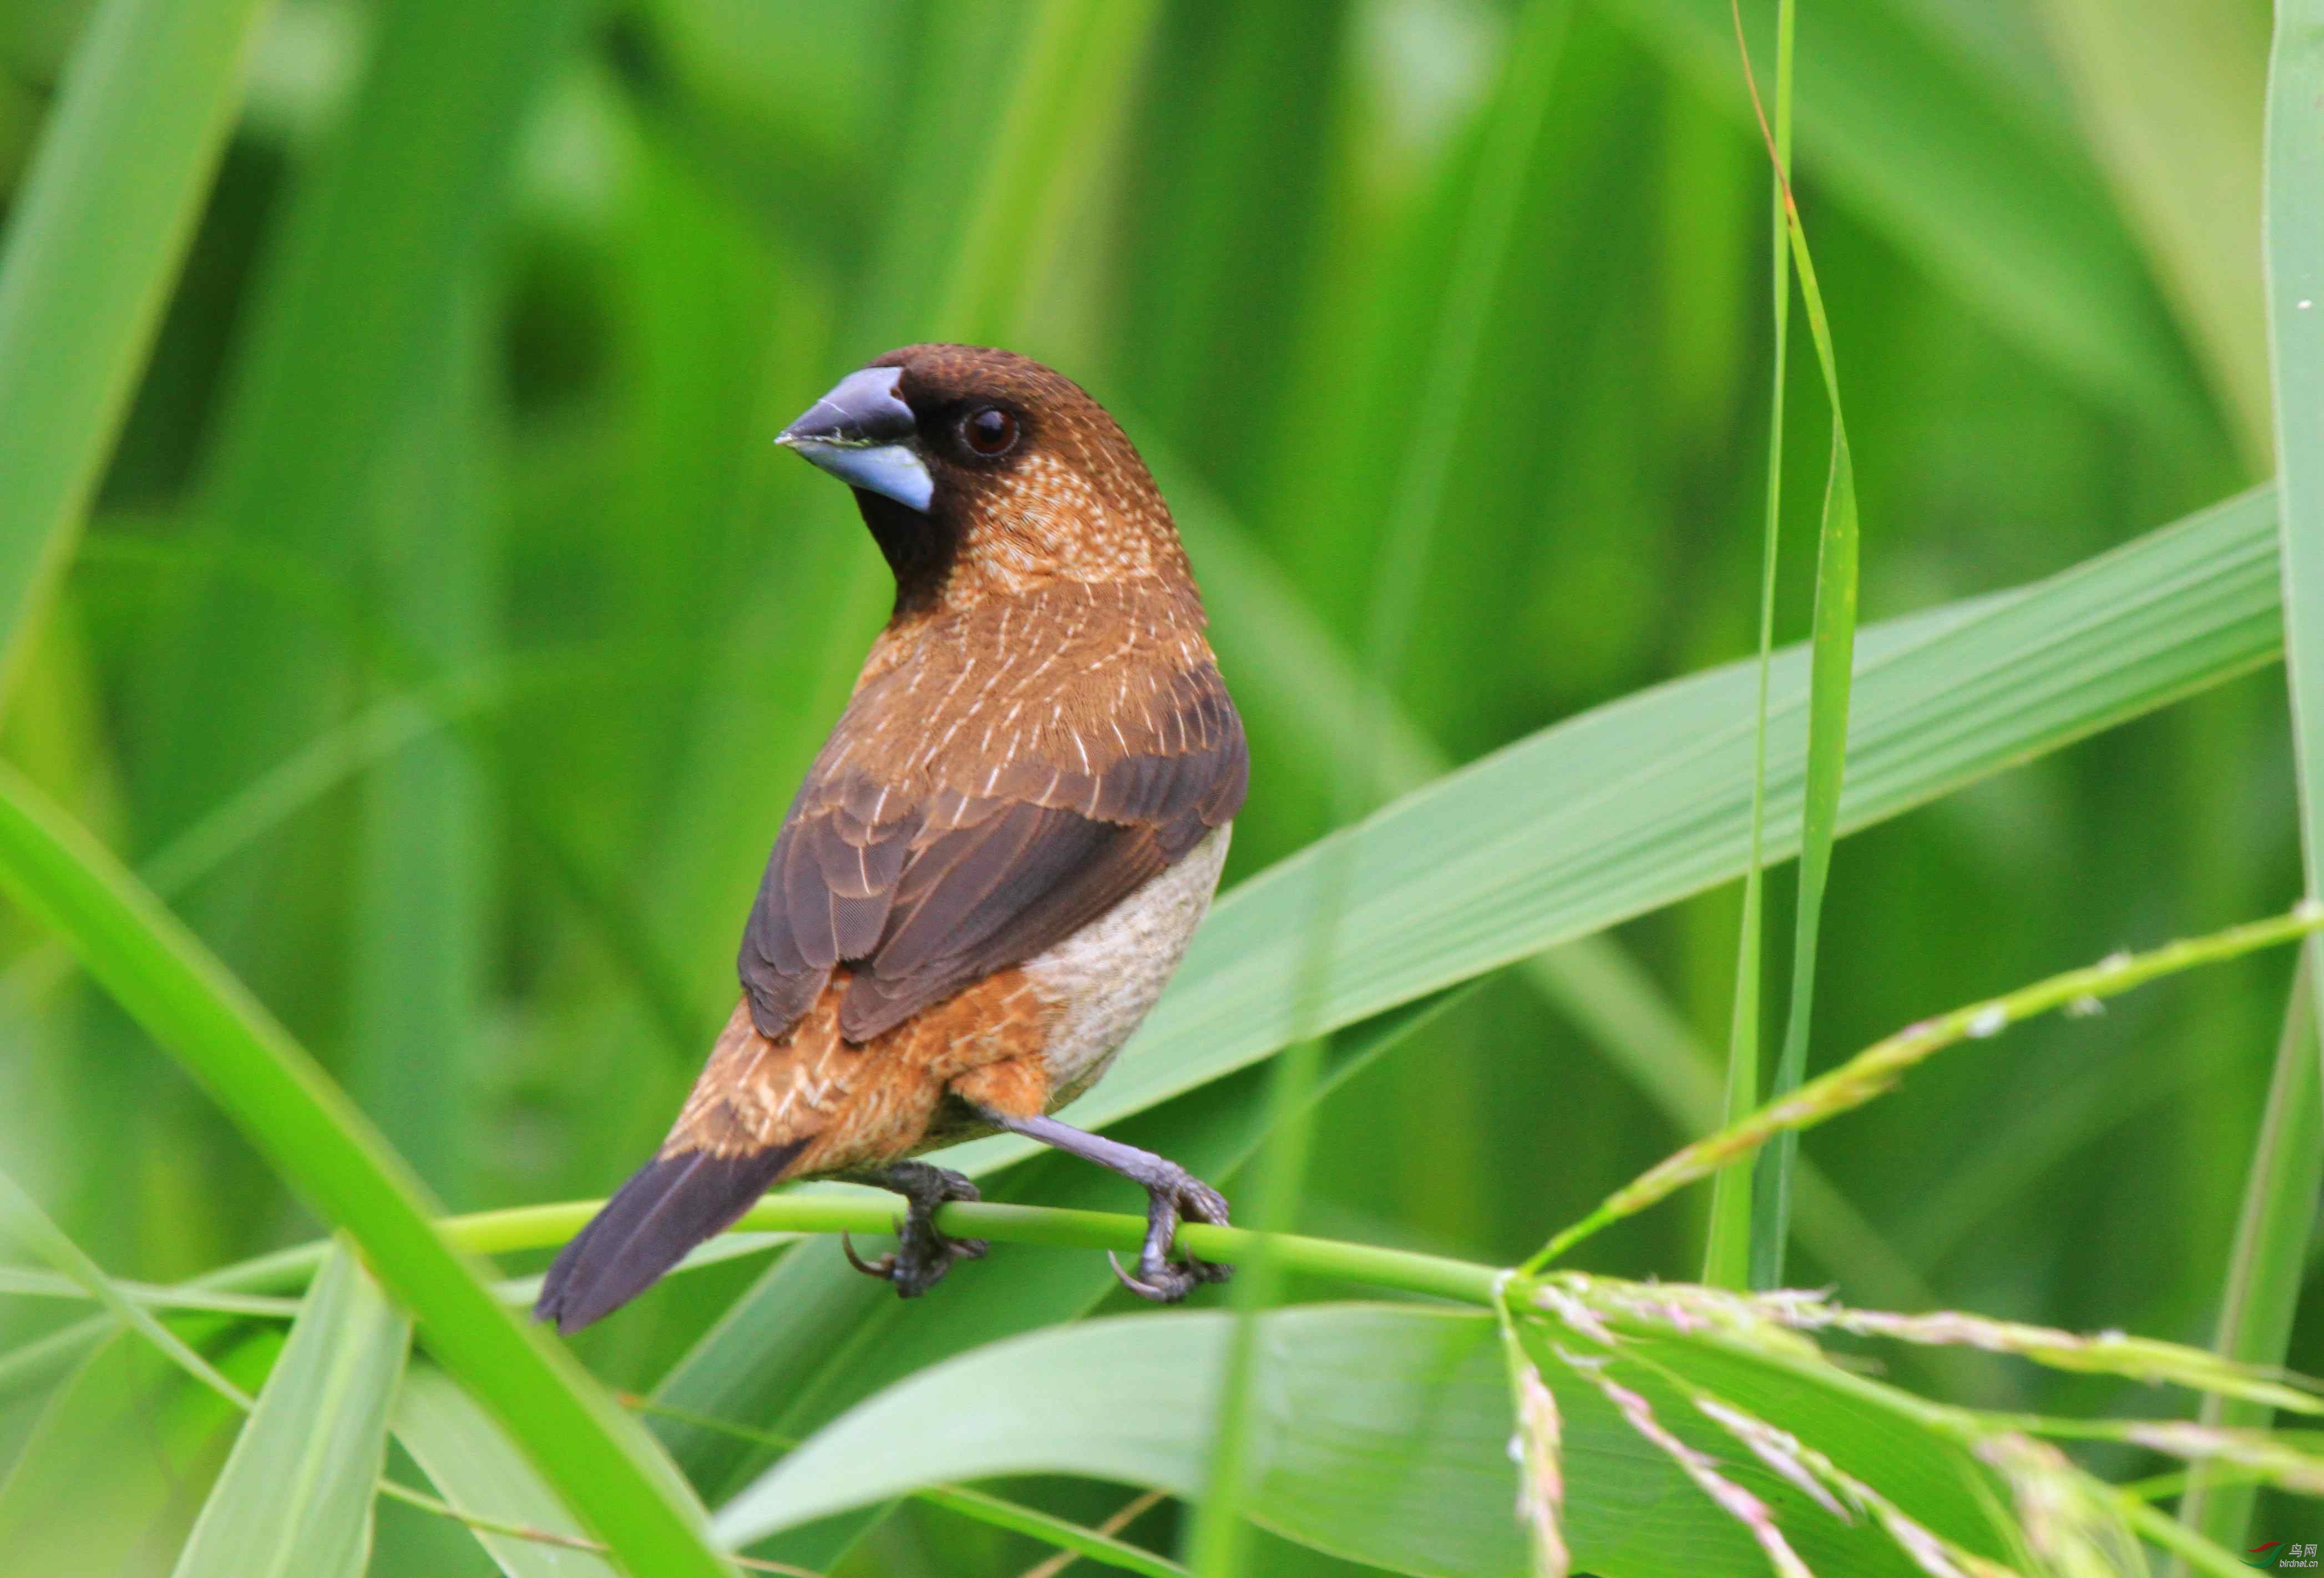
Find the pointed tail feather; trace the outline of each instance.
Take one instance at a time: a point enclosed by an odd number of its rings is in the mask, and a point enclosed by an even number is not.
[[[554,1322],[561,1333],[571,1333],[599,1319],[642,1292],[691,1250],[736,1221],[807,1148],[807,1139],[751,1154],[722,1157],[700,1150],[656,1157],[633,1175],[582,1232],[559,1253],[547,1275],[533,1313],[536,1319]]]

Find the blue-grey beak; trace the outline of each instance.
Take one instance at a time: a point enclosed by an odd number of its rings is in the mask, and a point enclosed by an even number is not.
[[[877,493],[925,513],[934,493],[932,479],[918,450],[916,420],[910,408],[896,394],[901,370],[887,366],[852,373],[779,435],[775,442],[791,448],[815,465],[854,486]]]

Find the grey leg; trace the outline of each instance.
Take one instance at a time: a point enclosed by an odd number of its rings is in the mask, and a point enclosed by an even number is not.
[[[846,1235],[843,1234],[843,1252],[859,1270],[894,1284],[899,1297],[918,1297],[942,1278],[956,1260],[983,1258],[989,1248],[987,1241],[947,1238],[936,1228],[932,1219],[935,1209],[947,1201],[976,1201],[980,1192],[965,1176],[920,1161],[903,1161],[875,1170],[841,1175],[845,1180],[888,1189],[902,1195],[908,1203],[906,1217],[898,1224],[899,1249],[868,1263],[858,1257]]]
[[[1229,1222],[1229,1205],[1222,1195],[1174,1162],[1146,1150],[1081,1130],[1046,1116],[1017,1118],[980,1107],[980,1115],[993,1125],[1028,1137],[1120,1173],[1147,1190],[1149,1197],[1148,1227],[1135,1278],[1114,1264],[1122,1284],[1142,1297],[1159,1302],[1177,1302],[1200,1284],[1225,1281],[1231,1274],[1231,1268],[1187,1256],[1174,1261],[1168,1255],[1180,1217],[1220,1226]]]

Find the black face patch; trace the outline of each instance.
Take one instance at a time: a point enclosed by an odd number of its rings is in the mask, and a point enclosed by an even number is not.
[[[924,455],[934,463],[968,474],[1007,470],[1038,446],[1041,422],[1022,402],[1002,392],[973,388],[962,394],[922,394],[914,400]]]

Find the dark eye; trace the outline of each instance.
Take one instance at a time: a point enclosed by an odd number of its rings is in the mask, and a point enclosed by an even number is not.
[[[985,407],[971,413],[962,421],[961,430],[964,440],[971,450],[980,456],[990,457],[1004,454],[1016,445],[1019,427],[1013,414],[999,408]]]

